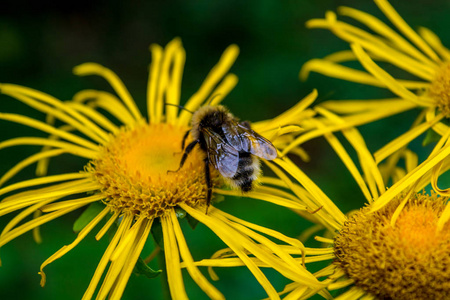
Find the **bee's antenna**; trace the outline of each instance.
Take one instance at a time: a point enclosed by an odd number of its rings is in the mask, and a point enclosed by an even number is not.
[[[174,106],[184,110],[192,114],[193,114],[193,112],[187,109],[183,106],[169,103],[165,103],[165,105]]]

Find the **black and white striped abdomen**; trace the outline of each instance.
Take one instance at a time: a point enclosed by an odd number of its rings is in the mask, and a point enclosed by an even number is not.
[[[232,187],[238,188],[245,192],[251,191],[253,187],[253,183],[259,176],[261,172],[260,167],[260,163],[259,159],[255,156],[249,153],[244,151],[239,151],[239,161],[236,173],[232,178],[228,178],[229,183]]]

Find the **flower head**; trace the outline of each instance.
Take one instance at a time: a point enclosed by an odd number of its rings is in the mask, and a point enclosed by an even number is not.
[[[425,194],[417,193],[409,197],[394,226],[391,226],[390,222],[399,204],[404,200],[406,195],[400,195],[383,208],[373,213],[368,213],[371,207],[366,207],[350,216],[334,240],[335,264],[344,271],[347,277],[354,280],[355,285],[375,296],[381,298],[406,299],[423,299],[427,298],[440,299],[450,291],[449,253],[450,249],[450,223],[447,222],[441,230],[437,229],[438,220],[446,206],[447,199]]]
[[[324,247],[308,247],[304,249],[288,246],[283,248],[299,261],[304,261],[309,269],[313,263],[328,261],[328,265],[313,274],[328,288],[324,290],[309,291],[303,283],[293,282],[287,285],[280,294],[288,294],[289,299],[306,299],[317,292],[326,298],[331,298],[331,291],[339,290],[340,294],[339,299],[357,299],[364,296],[386,298],[413,299],[429,292],[436,299],[444,299],[450,292],[448,265],[449,250],[450,208],[448,204],[449,189],[435,189],[439,194],[422,192],[424,187],[430,184],[437,187],[437,177],[450,169],[450,146],[443,137],[426,160],[419,164],[409,161],[407,171],[396,168],[396,176],[388,177],[392,173],[386,165],[377,166],[360,133],[354,128],[346,128],[341,131],[357,154],[359,167],[351,158],[348,152],[334,134],[327,132],[324,136],[348,169],[362,193],[349,192],[348,197],[352,199],[364,194],[366,205],[363,209],[345,215],[327,195],[300,169],[287,158],[278,160],[270,166],[280,178],[279,182],[271,180],[270,184],[289,187],[300,205],[320,208],[307,214],[300,212],[298,213],[317,224],[306,231],[299,237],[302,241],[321,230],[325,230],[324,236],[315,236],[316,240],[323,243]],[[219,257],[227,258],[229,264],[242,265],[238,260],[233,260],[234,256],[225,251],[220,251],[212,259],[199,261],[198,265],[213,267],[222,266],[215,260]],[[339,125],[341,119],[337,117],[333,120]],[[348,288],[347,292],[342,292],[342,288]]]
[[[195,264],[177,218],[186,214],[207,226],[232,249],[248,268],[272,299],[278,297],[274,288],[250,257],[255,257],[292,280],[302,281],[315,288],[322,285],[298,263],[295,271],[288,265],[295,261],[276,244],[261,234],[268,235],[301,248],[302,244],[279,233],[234,217],[214,207],[205,213],[208,188],[205,181],[204,153],[196,149],[191,152],[182,169],[173,172],[180,165],[182,139],[189,128],[191,115],[189,111],[196,111],[204,102],[215,107],[237,83],[237,76],[227,73],[240,51],[235,44],[226,49],[219,62],[211,71],[197,92],[186,102],[184,110],[179,110],[181,82],[185,53],[179,39],[174,39],[164,49],[157,45],[150,46],[153,59],[150,68],[147,98],[147,120],[143,116],[122,81],[111,70],[94,63],[83,64],[73,69],[76,75],[99,75],[108,81],[115,93],[93,90],[85,90],[78,93],[69,101],[64,102],[41,92],[13,84],[0,84],[1,92],[14,98],[47,115],[47,123],[18,114],[0,113],[0,119],[21,124],[38,129],[50,135],[48,138],[34,137],[18,137],[0,142],[0,149],[21,145],[43,145],[42,151],[22,160],[0,178],[0,184],[3,184],[24,168],[38,162],[37,171],[39,177],[8,185],[0,189],[0,195],[8,194],[0,204],[0,215],[20,211],[5,227],[0,237],[0,247],[26,232],[75,210],[94,203],[101,204],[87,209],[92,217],[85,219],[74,242],[63,247],[43,263],[40,268],[41,286],[46,282],[45,267],[76,247],[89,233],[102,224],[95,237],[98,241],[109,231],[112,237],[82,299],[91,299],[95,293],[98,299],[120,299],[152,229],[159,223],[161,228],[169,288],[173,299],[187,299],[181,271],[181,260],[192,278],[211,299],[222,299],[223,295],[204,277]],[[277,118],[253,124],[253,128],[271,140],[275,146],[283,148],[292,138],[291,133],[299,130],[299,123],[302,117],[315,114],[306,108],[317,97],[314,91],[297,105]],[[49,159],[66,153],[86,159],[86,164],[73,172],[47,176]],[[247,196],[300,210],[307,208],[281,196],[277,191],[268,189],[263,193],[257,189]],[[220,185],[217,173],[212,169],[210,176],[215,189]],[[241,196],[240,191],[220,190],[216,193]],[[118,122],[108,119],[106,115],[114,117]],[[33,220],[24,220],[32,214]]]
[[[418,32],[414,31],[386,0],[375,0],[376,4],[393,25],[392,28],[370,14],[348,7],[341,7],[337,10],[341,15],[352,18],[368,29],[361,28],[339,20],[334,12],[328,11],[324,19],[313,19],[307,22],[308,28],[321,28],[328,29],[341,39],[349,43],[351,49],[331,54],[323,59],[314,59],[303,65],[299,78],[305,80],[310,72],[316,72],[332,77],[363,84],[388,89],[394,94],[394,98],[385,99],[334,101],[327,101],[319,105],[320,109],[344,115],[345,126],[358,126],[416,108],[423,110],[410,130],[384,146],[374,154],[377,162],[381,162],[429,129],[444,137],[449,128],[446,121],[450,116],[449,104],[450,60],[450,50],[445,47],[434,33],[425,28],[419,28]],[[364,70],[346,66],[348,61],[358,61]],[[330,126],[326,132],[339,130],[342,126]],[[390,64],[389,71],[383,69],[383,65]],[[403,79],[405,72],[410,79]],[[395,69],[401,71],[396,74]]]
[[[391,178],[385,173],[390,172],[386,166],[376,166],[374,158],[367,149],[362,138],[354,127],[343,130],[344,135],[353,146],[359,158],[361,173],[334,135],[329,133],[325,136],[351,173],[366,199],[367,203],[364,208],[345,216],[340,211],[324,193],[311,181],[301,176],[301,171],[293,166],[282,168],[290,172],[310,195],[298,199],[311,198],[323,208],[314,215],[317,226],[304,234],[305,238],[323,228],[327,229],[325,237],[315,237],[326,246],[322,248],[307,248],[305,262],[310,263],[321,261],[333,260],[331,264],[314,274],[319,278],[325,278],[322,282],[327,284],[327,289],[331,291],[349,287],[348,291],[341,294],[340,299],[355,299],[363,296],[399,299],[423,299],[422,295],[432,295],[437,299],[445,298],[450,291],[447,257],[449,256],[450,207],[448,203],[449,190],[435,189],[439,194],[421,192],[424,187],[430,184],[437,188],[437,177],[450,168],[449,145],[443,137],[428,158],[419,165],[413,163],[408,166],[408,171],[399,172],[399,175]],[[284,292],[296,295],[304,288],[301,284],[293,283],[285,287]],[[296,253],[297,249],[292,249],[292,254]],[[391,186],[387,188],[388,182],[392,182]]]

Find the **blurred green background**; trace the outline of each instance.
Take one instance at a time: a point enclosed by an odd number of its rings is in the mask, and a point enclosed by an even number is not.
[[[140,107],[144,111],[148,64],[152,58],[147,47],[152,43],[165,44],[175,37],[181,37],[187,54],[182,87],[182,101],[187,100],[197,89],[206,75],[229,44],[236,43],[241,48],[240,56],[231,71],[239,76],[239,84],[224,102],[241,119],[255,121],[273,117],[292,106],[315,88],[319,91],[319,100],[390,97],[390,93],[384,90],[349,83],[314,74],[304,84],[298,80],[298,71],[307,60],[323,56],[349,47],[325,30],[306,30],[304,23],[309,19],[323,16],[326,10],[334,10],[341,5],[355,7],[385,19],[372,1],[333,1],[329,0],[307,1],[122,1],[62,1],[2,1],[0,16],[0,81],[23,85],[40,90],[61,99],[70,99],[78,90],[87,88],[110,89],[102,79],[92,77],[78,78],[72,74],[72,68],[81,63],[90,61],[99,63],[114,70],[123,80]],[[81,299],[107,244],[107,238],[97,243],[91,235],[70,253],[46,268],[48,279],[45,289],[40,287],[38,271],[41,263],[61,247],[74,239],[72,225],[80,211],[42,226],[43,244],[35,245],[30,233],[20,237],[0,249],[2,264],[0,270],[0,299]],[[317,139],[303,145],[313,159],[308,163],[301,163],[301,167],[338,205],[345,212],[363,205],[364,200],[349,174],[323,140]],[[221,209],[245,219],[280,231],[289,236],[296,236],[310,225],[291,211],[253,200],[241,198],[231,198],[218,204]],[[441,37],[444,45],[450,46],[450,1],[446,0],[392,1],[394,6],[413,28],[420,25],[430,28]],[[267,296],[246,268],[216,269],[221,280],[214,284],[230,299],[259,299]],[[360,128],[371,151],[375,151],[409,127],[418,112],[414,111]],[[200,225],[194,231],[182,220],[188,244],[195,259],[206,258],[225,246],[208,229]],[[163,299],[159,280],[132,276],[122,299]],[[0,172],[4,173],[18,161],[35,152],[39,148],[27,147],[1,150]],[[0,141],[16,136],[45,135],[22,126],[0,122]],[[41,115],[8,97],[0,95],[0,111],[19,113],[43,119]],[[86,161],[65,157],[51,164],[50,174],[80,170]],[[186,288],[191,299],[206,299],[204,295],[186,275]],[[266,274],[280,291],[288,281],[270,271]],[[32,178],[34,169],[28,168],[10,182]],[[431,147],[422,148],[418,140],[413,145],[423,158]],[[1,229],[12,216],[8,215],[0,219]]]

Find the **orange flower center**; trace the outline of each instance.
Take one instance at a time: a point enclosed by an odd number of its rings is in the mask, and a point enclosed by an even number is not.
[[[433,195],[417,194],[406,204],[393,227],[389,224],[396,208],[402,199],[398,199],[379,211],[369,214],[370,206],[356,213],[345,223],[340,233],[335,239],[335,246],[336,264],[346,272],[347,276],[353,279],[356,285],[373,295],[382,299],[443,299],[450,294],[450,223],[446,224],[442,230],[438,231],[437,226],[438,220],[446,205],[447,199],[440,198]]]
[[[436,106],[448,117],[450,117],[450,62],[446,62],[448,63],[443,64],[441,68],[437,73],[436,77],[432,82],[429,91],[430,96],[436,101]]]
[[[206,201],[206,187],[203,155],[198,149],[194,149],[190,154],[183,167],[175,172],[167,172],[178,169],[182,153],[181,146],[182,138],[188,128],[181,128],[166,124],[150,124],[131,129],[124,129],[107,145],[101,151],[99,158],[90,162],[87,169],[102,186],[101,192],[105,194],[105,204],[110,206],[116,211],[121,213],[130,212],[137,216],[143,216],[153,218],[163,215],[167,209],[176,206],[180,203],[185,203],[191,206],[204,205]]]

